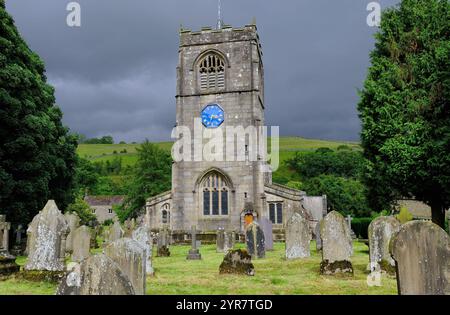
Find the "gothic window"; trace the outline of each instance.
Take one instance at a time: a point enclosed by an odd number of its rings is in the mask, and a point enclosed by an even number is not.
[[[210,216],[229,215],[229,195],[229,186],[226,179],[222,175],[218,173],[214,172],[204,178],[202,183],[203,201],[203,214],[206,216]]]
[[[283,207],[282,203],[269,203],[269,217],[270,221],[274,224],[282,224],[283,222],[283,210],[282,212]]]
[[[225,63],[223,59],[216,54],[212,53],[207,55],[202,59],[199,64],[199,72],[200,88],[205,91],[221,89],[225,88]]]
[[[161,208],[162,212],[161,210],[162,219],[162,223],[165,224],[169,223],[170,219],[170,205],[168,204],[164,204]]]

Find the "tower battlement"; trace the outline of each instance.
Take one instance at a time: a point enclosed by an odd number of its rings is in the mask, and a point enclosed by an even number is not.
[[[207,26],[203,27],[198,31],[193,31],[189,29],[180,28],[180,47],[192,46],[193,45],[218,44],[226,42],[248,41],[252,41],[256,42],[262,54],[262,48],[256,24],[249,24],[243,27],[237,28],[230,25],[223,25],[221,29],[217,29]]]

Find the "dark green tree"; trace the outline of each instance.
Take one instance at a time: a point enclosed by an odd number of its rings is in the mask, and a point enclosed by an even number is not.
[[[333,175],[321,175],[306,181],[302,186],[309,195],[327,195],[328,206],[333,210],[339,211],[344,215],[351,215],[355,217],[368,217],[372,214],[367,202],[365,187],[360,181],[349,178],[338,177]]]
[[[121,221],[123,221],[129,218],[136,217],[141,214],[147,198],[157,195],[171,189],[171,177],[172,159],[170,153],[161,149],[147,140],[137,149],[138,159],[134,170],[134,174],[130,185],[128,189],[128,195],[123,205],[116,211]]]
[[[361,139],[365,157],[369,160],[365,179],[368,189],[368,195],[372,207],[381,209],[391,204],[397,197],[413,197],[431,206],[433,222],[444,228],[444,210],[450,206],[450,26],[450,2],[446,0],[404,0],[397,6],[383,12],[380,30],[376,35],[375,49],[371,53],[371,63],[358,106],[362,123]]]
[[[0,161],[0,210],[7,215],[9,220],[15,223],[29,223],[34,215],[43,207],[48,199],[55,199],[59,207],[64,208],[72,201],[74,168],[76,161],[76,136],[68,134],[68,129],[61,124],[62,113],[55,103],[54,90],[46,81],[44,64],[37,54],[33,53],[21,37],[10,15],[6,12],[4,0],[0,0]]]

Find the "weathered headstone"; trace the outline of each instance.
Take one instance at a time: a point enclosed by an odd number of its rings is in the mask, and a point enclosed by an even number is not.
[[[103,254],[99,254],[90,257],[82,262],[81,265],[75,264],[71,270],[62,280],[56,292],[57,295],[134,295],[135,291],[132,284],[126,274],[120,269],[119,265],[110,258]]]
[[[152,263],[153,242],[153,238],[151,236],[150,230],[145,226],[142,226],[133,231],[132,235],[132,239],[139,243],[145,250],[146,252],[145,256],[146,258],[146,271],[147,275],[153,275],[154,271]]]
[[[273,224],[268,218],[264,217],[260,219],[259,218],[258,222],[262,230],[263,230],[265,242],[265,250],[270,251],[274,250],[273,249]]]
[[[357,237],[355,233],[352,229],[351,223],[353,219],[351,216],[352,215],[347,215],[346,219],[350,232],[350,236],[351,234],[352,239],[356,239],[356,237]]]
[[[350,258],[353,254],[352,240],[350,230],[348,224],[343,216],[339,213],[335,211],[331,211],[321,222],[322,252],[322,260],[320,268],[322,274],[331,275],[329,274],[344,273],[349,273],[353,274],[353,267]]]
[[[412,221],[402,225],[398,233],[393,236],[390,243],[390,252],[393,258],[396,262],[398,294],[402,295],[450,295],[450,238],[446,232],[438,226],[431,222],[421,221]]]
[[[193,226],[192,229],[191,233],[192,247],[189,251],[186,259],[189,260],[201,260],[201,255],[199,250],[197,247],[197,242],[196,237],[197,231],[195,226]]]
[[[317,251],[321,251],[322,249],[322,238],[320,232],[321,220],[316,224],[315,231],[316,249]]]
[[[286,248],[286,259],[294,259],[310,257],[310,250],[311,234],[307,220],[303,216],[298,213],[294,213],[291,218],[287,222],[285,230]]]
[[[16,229],[15,232],[15,242],[11,251],[12,254],[16,256],[22,255],[23,254],[22,241],[23,243],[22,234],[25,231],[22,224],[19,224]]]
[[[69,231],[69,227],[64,216],[60,211],[54,201],[50,200],[41,212],[35,216],[29,226],[27,232],[29,240],[29,247],[28,260],[24,270],[58,271],[63,271],[65,267],[66,238]]]
[[[119,222],[117,221],[115,221],[113,225],[110,228],[107,237],[107,242],[110,243],[114,242],[120,239],[124,236],[124,232]]]
[[[116,263],[122,271],[128,278],[132,284],[136,295],[144,295],[146,291],[146,250],[137,242],[129,238],[122,238],[110,244],[105,248],[104,253]]]
[[[251,261],[251,255],[249,255],[247,251],[239,249],[237,250],[231,250],[225,255],[224,259],[219,268],[220,274],[242,274],[250,276],[254,276],[255,272],[254,266]]]
[[[219,228],[217,231],[216,236],[216,252],[220,253],[224,253],[225,251],[225,232],[223,228]]]
[[[73,236],[73,247],[72,260],[76,262],[80,262],[89,257],[90,253],[90,249],[91,231],[87,226],[81,226],[74,231]]]
[[[225,253],[234,248],[236,236],[235,232],[225,232],[224,237],[224,251]]]
[[[370,257],[369,268],[371,272],[382,270],[392,274],[395,273],[395,262],[392,258],[389,252],[389,243],[393,235],[399,231],[401,224],[395,217],[390,216],[390,217],[383,216],[375,219],[370,223],[368,230]]]
[[[65,213],[64,216],[69,227],[69,232],[67,236],[66,243],[66,252],[71,253],[72,253],[73,249],[73,235],[75,231],[80,225],[80,219],[77,214],[73,213]]]
[[[6,222],[6,216],[4,215],[0,215],[0,251],[8,252],[9,250],[9,233],[11,226],[10,222]]]
[[[255,222],[251,222],[253,223],[248,224],[245,231],[246,237],[246,244],[248,253],[254,258],[265,258],[265,240],[264,233],[260,226]]]
[[[170,231],[166,228],[164,228],[159,231],[157,238],[157,257],[169,257],[170,255],[169,244],[170,246]]]
[[[9,243],[9,232],[11,225],[9,222],[6,222],[6,215],[0,215],[0,278],[14,274],[20,270],[20,266],[15,263],[16,257],[11,255],[8,251]]]

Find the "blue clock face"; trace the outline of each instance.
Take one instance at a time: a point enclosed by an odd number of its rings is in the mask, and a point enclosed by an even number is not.
[[[206,106],[203,110],[201,114],[201,117],[203,125],[207,128],[217,128],[223,124],[225,118],[223,109],[217,104],[211,104]]]

